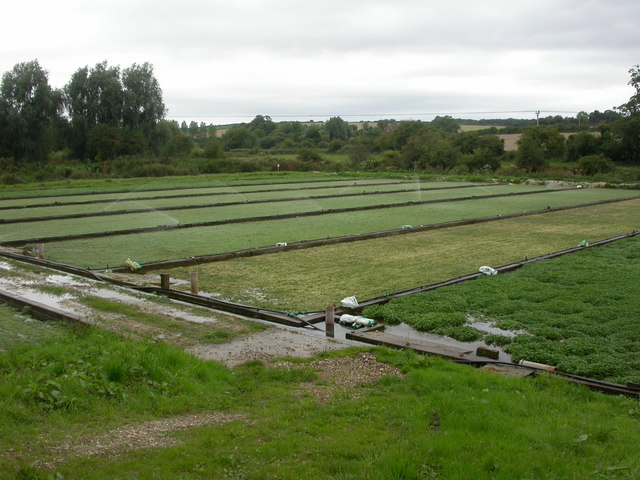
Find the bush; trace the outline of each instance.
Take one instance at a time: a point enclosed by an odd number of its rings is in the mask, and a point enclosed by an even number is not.
[[[13,185],[21,183],[23,183],[22,179],[16,175],[12,173],[5,173],[0,176],[0,184],[7,185]]]
[[[613,162],[602,154],[595,154],[581,157],[578,163],[578,170],[584,175],[591,176],[597,174],[614,172],[615,168]]]

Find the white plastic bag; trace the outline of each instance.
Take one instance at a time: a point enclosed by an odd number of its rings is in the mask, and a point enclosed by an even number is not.
[[[497,275],[498,271],[493,268],[488,266],[481,266],[479,269],[479,271],[485,275]]]
[[[359,305],[356,297],[354,296],[350,296],[352,297],[347,297],[342,299],[341,302],[341,306],[347,308],[355,308]]]

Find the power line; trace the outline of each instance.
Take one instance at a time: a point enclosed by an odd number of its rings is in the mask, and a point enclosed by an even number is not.
[[[362,113],[344,114],[312,113],[283,114],[267,115],[271,118],[301,118],[324,117],[332,117],[336,116],[343,117],[376,117],[381,118],[399,116],[419,116],[458,115],[476,115],[499,114],[529,113],[539,115],[540,113],[557,114],[565,113],[566,114],[576,114],[579,110],[511,110],[509,111],[473,111],[451,112],[406,112],[402,113],[398,112],[392,113]],[[237,114],[208,114],[178,115],[167,115],[172,118],[244,118],[254,116],[257,114]]]

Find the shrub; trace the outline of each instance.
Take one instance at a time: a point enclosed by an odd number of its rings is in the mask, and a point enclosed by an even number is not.
[[[596,174],[613,172],[615,169],[613,162],[602,154],[597,154],[593,155],[589,155],[581,157],[578,163],[578,169],[582,174],[591,176]]]

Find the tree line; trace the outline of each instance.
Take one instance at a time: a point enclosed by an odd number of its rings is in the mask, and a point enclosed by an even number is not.
[[[506,162],[512,163],[521,171],[534,172],[544,169],[550,161],[578,162],[580,171],[587,174],[607,172],[617,164],[640,165],[640,67],[636,65],[629,70],[635,94],[627,102],[614,110],[581,112],[575,117],[550,116],[535,120],[516,119],[472,121],[442,116],[429,122],[388,119],[354,124],[335,116],[323,122],[274,122],[268,115],[257,115],[251,122],[222,127],[193,122],[179,124],[165,119],[166,111],[160,86],[149,63],[134,64],[126,68],[100,63],[79,68],[61,90],[49,86],[47,72],[35,60],[19,64],[3,75],[0,87],[0,159],[10,159],[13,164],[42,164],[53,158],[79,160],[102,165],[103,173],[110,173],[104,162],[116,165],[115,159],[124,158],[126,164],[143,163],[144,159],[155,159],[166,166],[174,159],[202,159],[197,168],[186,171],[154,166],[136,174],[209,173],[235,168],[251,170],[275,167],[267,162],[248,163],[237,159],[240,154],[297,154],[297,160],[283,165],[283,169],[331,169],[339,166],[327,161],[323,154],[343,153],[348,156],[348,167],[359,170],[493,172]],[[503,142],[496,134],[522,132],[517,152],[505,152]],[[477,123],[487,128],[475,131],[462,131],[461,124]],[[566,140],[559,132],[575,132]]]

